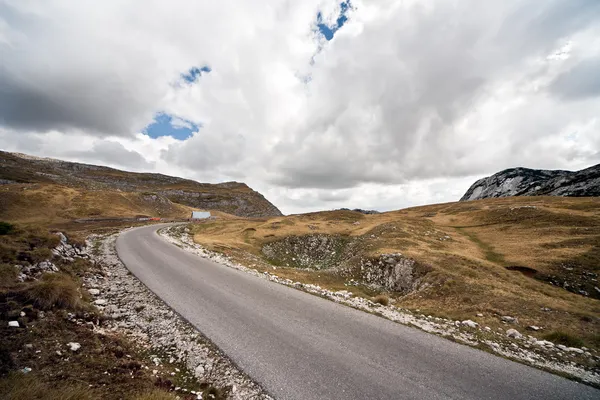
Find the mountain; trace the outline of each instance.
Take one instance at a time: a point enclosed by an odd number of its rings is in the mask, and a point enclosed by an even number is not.
[[[539,170],[524,168],[514,168],[505,170],[477,181],[471,186],[460,200],[464,201],[491,198],[515,196],[537,196],[541,195],[550,196],[582,197],[587,196],[600,196],[600,164],[576,172],[560,170]]]
[[[106,167],[30,156],[24,154],[4,152],[0,152],[0,185],[5,187],[11,184],[33,183],[85,190],[87,192],[118,192],[164,204],[173,203],[196,208],[220,211],[243,217],[257,217],[282,216],[280,210],[258,193],[243,183],[229,182],[216,184],[200,183],[190,180],[154,173],[140,173],[128,172]]]

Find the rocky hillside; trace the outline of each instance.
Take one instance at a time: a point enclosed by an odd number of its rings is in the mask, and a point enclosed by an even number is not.
[[[463,201],[491,198],[515,196],[535,196],[542,195],[575,197],[600,196],[600,164],[580,171],[575,172],[560,170],[539,170],[523,168],[514,168],[505,170],[477,181],[472,185],[461,199]]]
[[[190,180],[153,173],[137,173],[122,171],[106,167],[69,162],[52,159],[33,157],[16,153],[0,152],[0,184],[33,183],[55,184],[65,187],[84,189],[91,191],[116,191],[130,193],[138,193],[155,198],[196,208],[222,211],[239,216],[250,217],[281,216],[281,212],[260,194],[242,183],[234,182],[215,184],[200,183]]]

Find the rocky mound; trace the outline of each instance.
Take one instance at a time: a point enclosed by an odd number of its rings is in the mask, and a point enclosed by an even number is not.
[[[203,209],[217,210],[240,216],[255,217],[282,216],[282,212],[259,193],[253,190],[243,183],[231,182],[216,184],[199,183],[195,181],[153,173],[133,173],[106,167],[70,162],[46,158],[39,158],[16,153],[0,152],[0,184],[23,183],[51,183],[71,187],[84,188],[90,190],[116,190],[124,192],[141,192],[145,197],[152,196],[159,200],[162,196],[172,202]]]
[[[537,196],[541,195],[552,196],[567,196],[571,197],[600,196],[600,164],[580,171],[575,172],[560,170],[539,170],[523,168],[514,168],[505,170],[488,177],[479,180],[474,183],[460,200],[464,201],[490,198],[516,196]]]

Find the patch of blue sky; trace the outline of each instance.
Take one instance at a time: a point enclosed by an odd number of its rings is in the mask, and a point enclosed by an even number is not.
[[[348,0],[340,3],[340,13],[335,23],[330,26],[325,23],[324,24],[322,12],[318,12],[317,17],[317,27],[319,31],[328,41],[333,39],[336,32],[346,23],[348,19],[347,14],[350,9],[352,9],[352,5],[350,0]]]
[[[204,67],[192,67],[188,72],[181,74],[181,78],[188,83],[193,83],[204,73],[209,73],[211,72],[211,68],[207,66],[202,66]]]
[[[198,131],[201,126],[190,121],[164,113],[158,113],[154,119],[154,122],[150,124],[142,132],[152,138],[155,138],[163,136],[170,136],[179,140],[185,140],[192,136],[194,132]]]

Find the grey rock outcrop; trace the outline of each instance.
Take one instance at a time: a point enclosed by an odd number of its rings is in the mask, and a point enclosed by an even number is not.
[[[366,283],[389,290],[404,293],[408,293],[418,289],[420,285],[422,276],[428,272],[428,268],[426,266],[419,264],[414,260],[406,257],[399,253],[392,254],[383,254],[374,259],[362,261],[360,268],[361,277]]]
[[[505,170],[477,181],[471,186],[460,200],[463,201],[514,196],[566,196],[571,197],[600,196],[600,164],[580,171],[575,172],[560,170],[539,170],[524,168],[514,168]]]

